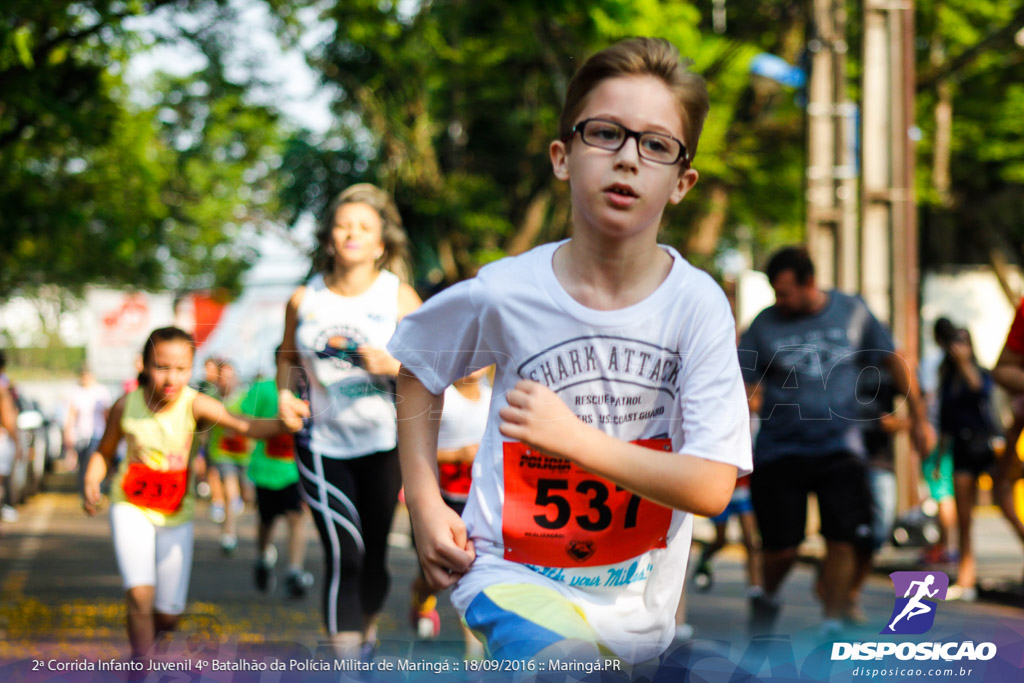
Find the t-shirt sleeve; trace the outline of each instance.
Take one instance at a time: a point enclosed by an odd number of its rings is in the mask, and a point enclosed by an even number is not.
[[[868,351],[877,352],[882,355],[895,351],[895,346],[891,335],[884,325],[869,310],[866,303],[858,297],[858,305],[863,306],[866,313],[865,320],[865,327],[861,350]]]
[[[486,348],[482,327],[487,308],[478,277],[459,283],[432,297],[419,308],[402,320],[387,347],[388,351],[416,376],[431,393],[439,395],[454,381],[478,369],[489,366],[495,362],[491,350]]]
[[[683,440],[680,451],[686,454],[737,466],[739,477],[752,471],[751,440],[749,426],[749,413],[744,383],[736,351],[734,321],[724,296],[715,305],[705,321],[707,331],[694,336],[690,344],[690,354],[681,383],[682,428]]]
[[[764,371],[764,360],[759,357],[759,350],[757,341],[758,323],[756,318],[752,323],[741,335],[737,352],[743,380],[746,384],[755,385],[760,381]]]
[[[1005,343],[1006,348],[1016,353],[1024,354],[1024,298],[1019,304]]]

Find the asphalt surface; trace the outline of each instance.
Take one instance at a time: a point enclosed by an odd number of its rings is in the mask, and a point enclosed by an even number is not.
[[[76,495],[67,490],[67,477],[50,477],[47,489],[19,508],[20,520],[2,525],[0,540],[0,680],[104,680],[108,678],[36,677],[28,673],[31,662],[119,659],[129,654],[124,629],[125,607],[106,517],[87,518]],[[201,502],[197,511],[195,556],[187,611],[178,633],[161,644],[167,653],[200,651],[242,659],[252,652],[274,650],[305,658],[330,658],[320,617],[319,591],[322,584],[322,556],[311,522],[306,567],[314,572],[316,583],[310,594],[298,600],[287,597],[283,588],[284,525],[276,531],[281,558],[277,591],[264,595],[254,587],[256,514],[251,508],[242,515],[237,551],[225,558],[218,545],[219,527],[209,520],[207,503]],[[1024,552],[994,510],[982,508],[977,521],[981,591],[977,603],[947,602],[940,611],[948,630],[965,632],[999,623],[1024,637],[1024,611],[1019,584],[1024,562]],[[422,660],[463,656],[458,619],[446,596],[439,599],[442,633],[435,641],[417,641],[408,622],[409,584],[417,568],[404,510],[400,510],[391,537],[390,564],[393,585],[381,621],[377,657]],[[734,657],[752,642],[746,630],[747,611],[741,545],[731,545],[716,557],[712,590],[701,593],[688,585],[688,618],[698,641],[731,645]],[[783,591],[783,609],[776,631],[799,647],[820,647],[821,609],[813,595],[814,562],[803,562],[795,569]],[[889,549],[880,557],[881,569],[871,576],[862,596],[867,623],[844,634],[851,639],[876,637],[893,609],[893,587],[885,571],[924,568],[917,563],[917,551]],[[704,520],[697,520],[695,538],[710,538],[711,526]],[[805,546],[805,558],[813,560],[821,544],[813,540]],[[227,676],[210,680],[248,680]]]

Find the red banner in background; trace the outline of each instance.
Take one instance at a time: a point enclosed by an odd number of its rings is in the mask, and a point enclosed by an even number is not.
[[[227,305],[224,301],[207,293],[192,293],[189,297],[192,301],[194,316],[194,325],[193,334],[197,348],[201,347],[215,330]]]

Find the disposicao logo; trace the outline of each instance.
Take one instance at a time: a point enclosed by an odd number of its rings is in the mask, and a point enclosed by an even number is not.
[[[949,577],[943,572],[898,571],[890,574],[894,587],[896,599],[888,624],[880,633],[887,634],[913,635],[926,633],[934,624],[937,604],[934,600],[945,600],[949,584]]]
[[[934,624],[938,603],[934,600],[945,600],[949,583],[949,577],[944,572],[924,572],[903,571],[890,573],[895,593],[895,603],[887,624],[880,634],[885,635],[918,635],[928,632]],[[888,656],[894,656],[900,660],[934,660],[950,661],[965,660],[972,661],[993,659],[997,652],[996,646],[991,642],[975,643],[971,641],[955,642],[839,642],[833,643],[831,660],[879,660]]]

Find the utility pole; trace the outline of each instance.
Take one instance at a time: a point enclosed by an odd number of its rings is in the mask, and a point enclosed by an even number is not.
[[[917,221],[913,187],[914,153],[912,138],[914,82],[913,0],[864,0],[862,169],[862,294],[876,315],[890,323],[896,343],[916,367],[919,344],[918,285],[919,279]],[[896,475],[901,484],[900,501],[913,500],[917,473],[909,454],[908,439],[904,436],[897,441]]]
[[[856,138],[856,105],[850,101],[847,91],[847,68],[846,13],[844,0],[813,0],[812,22],[808,50],[812,54],[808,89],[808,161],[806,187],[807,197],[807,236],[808,248],[817,267],[817,280],[824,287],[834,286],[847,291],[859,291],[861,283],[857,193]]]

